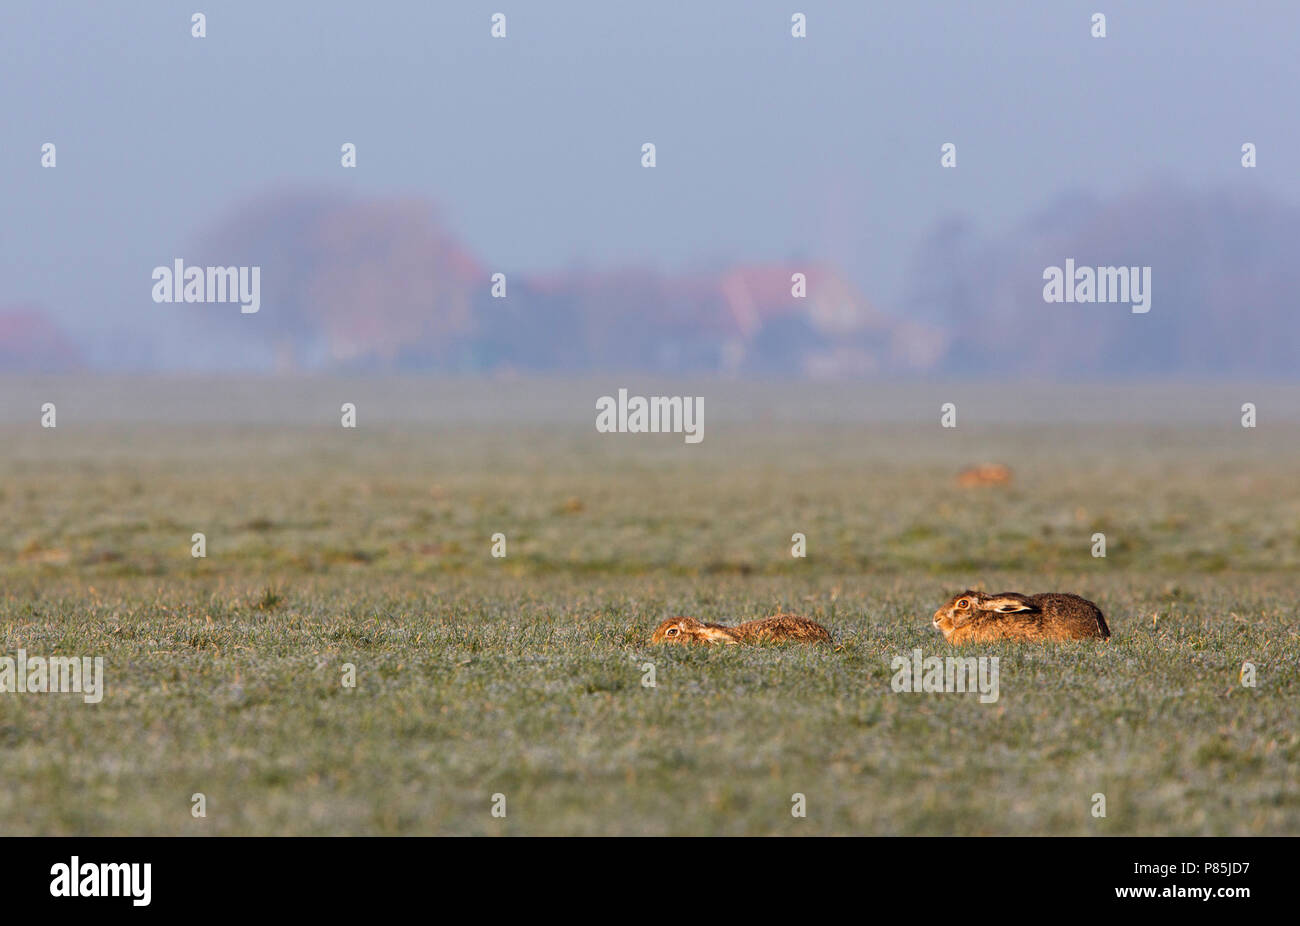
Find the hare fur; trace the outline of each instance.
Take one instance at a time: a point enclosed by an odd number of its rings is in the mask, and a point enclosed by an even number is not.
[[[1109,640],[1110,632],[1102,612],[1093,602],[1073,594],[1051,593],[1026,596],[1018,593],[986,594],[968,589],[955,596],[935,612],[932,624],[942,632],[949,643],[957,644],[1013,640],[1036,641],[1062,641],[1088,639]]]
[[[809,619],[791,614],[780,614],[775,616],[747,622],[734,626],[703,622],[691,617],[675,617],[664,621],[654,630],[651,643],[694,643],[736,645],[746,643],[789,642],[831,642],[831,635],[823,626]]]

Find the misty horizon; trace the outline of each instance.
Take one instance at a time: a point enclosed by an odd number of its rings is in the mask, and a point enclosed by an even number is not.
[[[0,370],[27,371],[582,373],[598,370],[769,378],[1294,379],[1293,253],[1300,244],[1300,176],[1286,167],[1300,130],[1284,117],[1300,66],[1288,47],[1300,10],[1276,2],[1225,15],[1213,3],[1119,3],[1110,8],[1105,39],[1089,36],[1090,7],[1065,12],[1017,1],[960,9],[924,4],[881,10],[809,5],[807,38],[791,38],[790,11],[778,3],[725,2],[675,16],[578,0],[511,12],[508,38],[490,37],[487,11],[396,2],[371,11],[328,0],[268,8],[236,1],[208,11],[207,35],[191,36],[189,14],[152,1],[119,8],[11,3],[0,39],[6,142],[0,149],[0,191],[9,221],[0,233]],[[160,304],[151,299],[153,270],[178,260],[216,267],[263,267],[267,298],[242,319],[229,306]],[[1042,273],[1064,263],[1151,268],[1152,311],[1126,318],[1121,306],[1043,302]],[[806,274],[807,299],[790,296],[792,274]],[[489,295],[497,272],[511,287],[504,301]],[[645,142],[658,150],[652,171],[640,163]],[[57,146],[57,166],[43,165],[45,145]],[[340,163],[344,146],[353,145],[355,168]]]

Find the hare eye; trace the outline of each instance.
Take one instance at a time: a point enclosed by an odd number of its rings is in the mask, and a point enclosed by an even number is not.
[[[963,598],[957,602],[957,607],[960,609],[966,609],[970,607],[970,603],[969,599]]]
[[[677,628],[671,628],[667,631],[667,635],[671,636],[673,635],[677,635],[679,631]]]

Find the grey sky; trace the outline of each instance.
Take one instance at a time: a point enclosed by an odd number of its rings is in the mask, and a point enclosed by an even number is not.
[[[1235,5],[1177,0],[941,3],[712,0],[685,3],[531,2],[64,2],[5,0],[0,22],[0,304],[33,299],[80,332],[138,328],[167,307],[150,302],[150,269],[185,254],[196,233],[234,203],[291,185],[428,196],[443,205],[447,225],[492,267],[517,271],[585,264],[636,263],[668,268],[803,256],[836,259],[882,306],[894,306],[913,245],[935,220],[956,212],[996,230],[1068,189],[1121,190],[1158,176],[1202,187],[1252,183],[1289,200],[1300,199],[1298,119],[1300,3],[1265,2]],[[1246,139],[1259,145],[1259,169],[1242,171],[1238,151]],[[498,9],[508,15],[509,38],[491,40],[488,17]],[[638,166],[641,142],[655,141],[660,165],[652,172]],[[939,144],[958,143],[959,168],[939,169]],[[339,145],[358,144],[359,169],[339,168]],[[809,16],[808,39],[789,38],[790,13]],[[207,13],[209,38],[190,38],[189,14]],[[1109,38],[1089,38],[1089,16],[1107,13]],[[58,169],[39,168],[40,145],[58,144]]]

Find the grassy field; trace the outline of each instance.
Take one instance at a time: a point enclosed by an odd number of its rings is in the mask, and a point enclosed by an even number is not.
[[[0,654],[103,656],[107,691],[98,705],[73,694],[0,693],[0,834],[1300,834],[1300,487],[1295,390],[984,390],[706,385],[706,440],[694,447],[671,435],[597,435],[593,401],[619,384],[368,382],[214,384],[50,381],[7,383],[0,415]],[[929,620],[942,600],[969,584],[995,591],[1075,591],[1099,602],[1115,635],[1110,644],[1008,645],[971,651],[1000,657],[1000,695],[895,693],[892,657],[952,654]],[[730,622],[792,609],[826,623],[836,646],[655,650],[645,640],[656,622],[677,612]],[[961,467],[987,459],[1013,465],[1012,486],[973,490],[955,485]],[[938,428],[938,403],[951,398],[962,410],[956,431]],[[1240,428],[1240,402],[1260,402],[1260,428]],[[361,428],[342,430],[337,408],[357,401]],[[58,428],[38,427],[40,402],[58,403]],[[790,556],[793,532],[807,534],[808,558]],[[192,533],[207,535],[207,558],[190,556]],[[1093,533],[1107,534],[1107,557],[1091,556]],[[490,556],[495,532],[506,534],[507,557]],[[191,816],[192,794],[206,795],[207,817]],[[792,794],[806,795],[807,817],[791,816]],[[1244,662],[1257,667],[1256,687],[1239,684]],[[1106,817],[1092,816],[1095,793],[1106,795]],[[496,793],[505,795],[506,817],[491,815]]]

